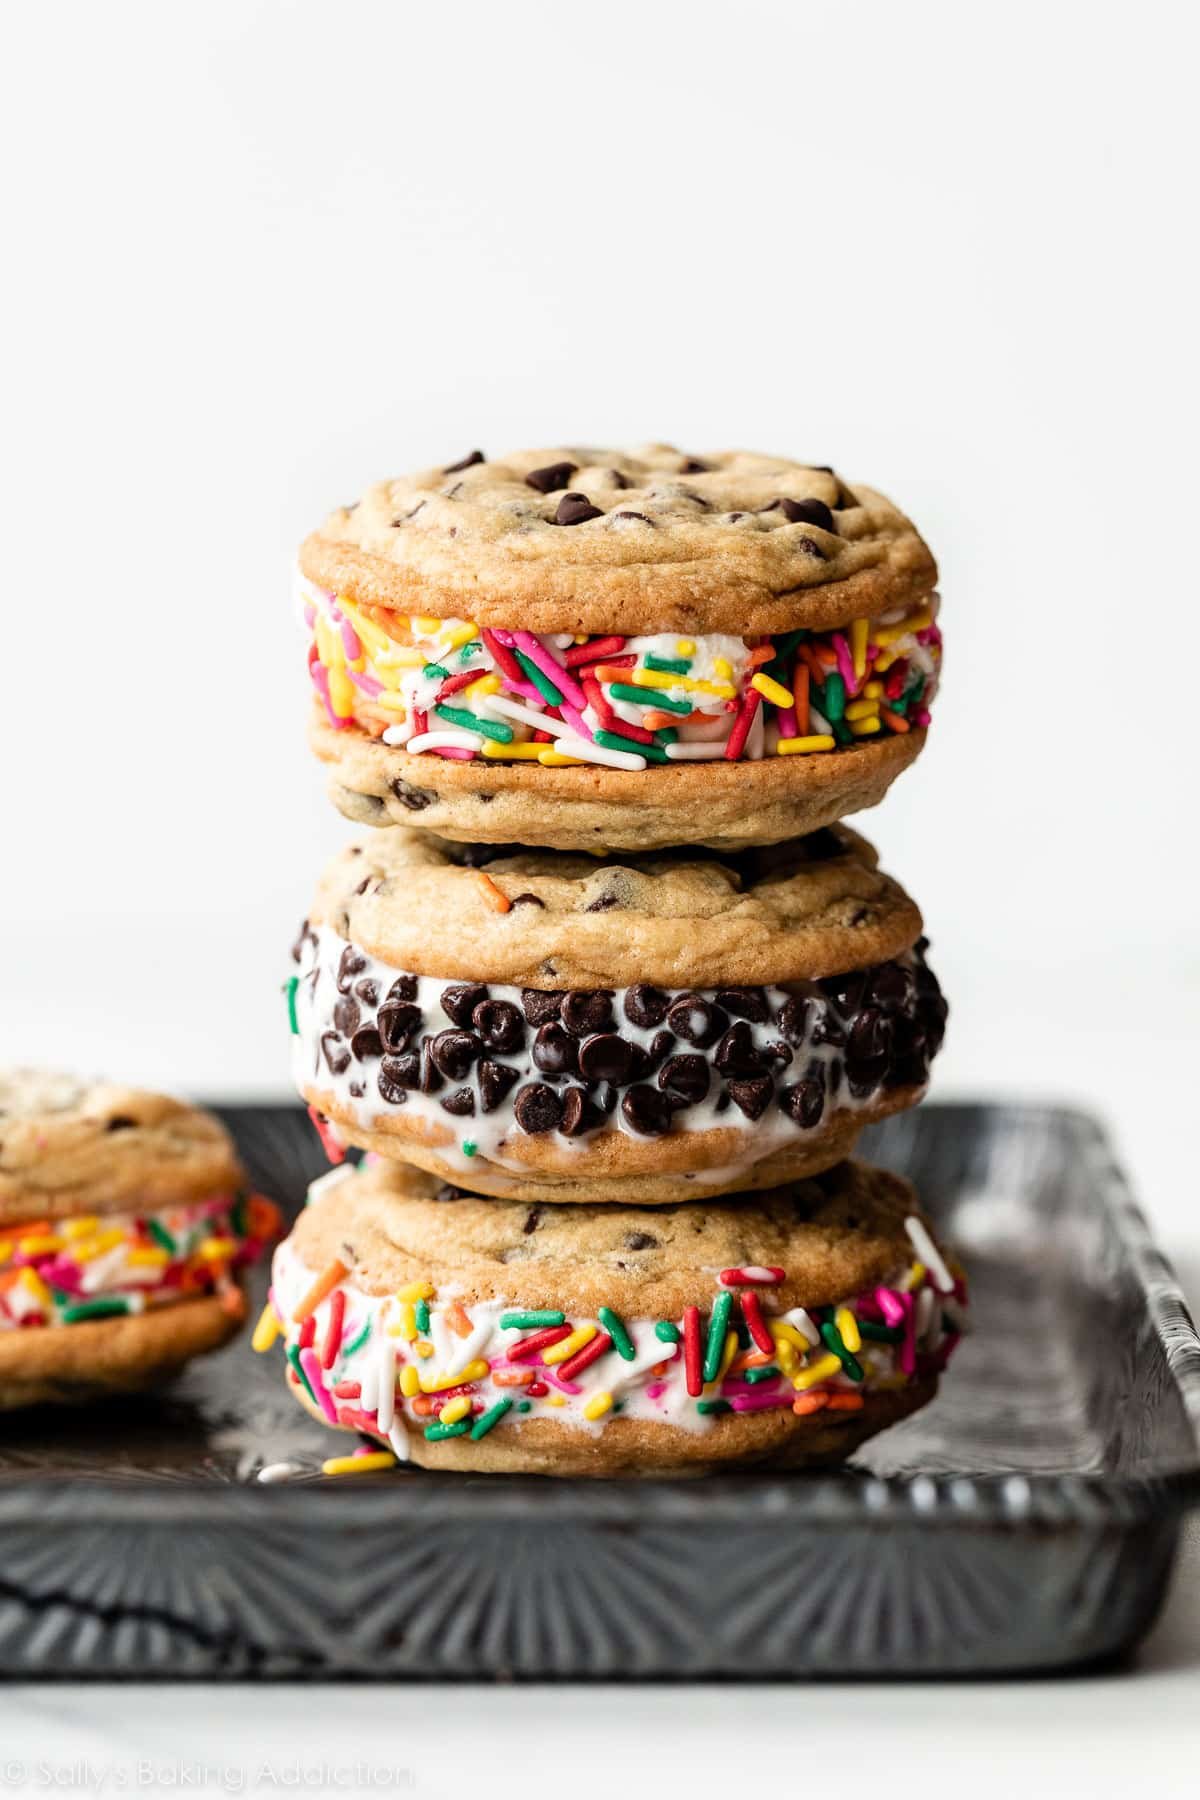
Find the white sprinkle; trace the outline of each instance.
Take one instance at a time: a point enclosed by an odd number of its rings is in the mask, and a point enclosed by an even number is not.
[[[312,1182],[307,1190],[306,1205],[310,1206],[322,1198],[329,1190],[357,1173],[357,1165],[346,1162],[336,1166]]]
[[[811,735],[834,735],[830,723],[818,709],[810,703],[809,710],[809,718],[810,722],[809,729]]]
[[[542,729],[555,736],[569,735],[573,729],[565,721],[540,713],[533,707],[497,694],[482,696],[479,703],[484,709],[529,725],[536,729]]]
[[[783,1315],[784,1320],[792,1325],[814,1346],[821,1342],[819,1331],[807,1311],[803,1307],[795,1306]]]
[[[410,742],[414,734],[414,727],[411,719],[407,719],[402,723],[397,724],[387,727],[382,735],[382,741],[390,746],[400,746]]]
[[[761,703],[756,709],[747,738],[744,753],[747,760],[762,760],[764,755],[765,722],[763,717],[764,709]]]
[[[667,744],[665,748],[668,758],[672,760],[686,761],[715,760],[723,758],[728,739],[714,742],[679,741]]]
[[[954,1291],[955,1282],[928,1231],[920,1219],[910,1215],[905,1221],[905,1228],[919,1260],[924,1264],[939,1292],[950,1293]]]
[[[256,1480],[261,1483],[272,1483],[285,1480],[306,1472],[303,1465],[288,1461],[281,1461],[264,1466],[257,1471]]]
[[[395,1417],[395,1343],[384,1330],[378,1334],[379,1352],[379,1382],[377,1420],[380,1431],[386,1433],[390,1431]]]
[[[478,751],[482,749],[484,739],[481,735],[463,730],[449,729],[422,733],[410,738],[407,747],[413,754],[428,750],[452,748]]]
[[[919,1342],[924,1342],[929,1336],[937,1303],[932,1288],[923,1287],[918,1297],[914,1323],[915,1336]]]
[[[561,754],[571,756],[581,761],[627,770],[645,770],[646,760],[642,755],[615,751],[573,736],[561,736],[556,747]]]
[[[411,1457],[411,1453],[408,1435],[404,1424],[401,1419],[396,1418],[393,1423],[389,1432],[389,1441],[393,1451],[399,1462],[408,1462]]]

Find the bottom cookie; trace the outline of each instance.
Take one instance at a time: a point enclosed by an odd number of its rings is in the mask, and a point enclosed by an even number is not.
[[[760,1195],[650,1210],[615,1206],[556,1208],[463,1196],[408,1168],[382,1164],[325,1178],[275,1258],[271,1299],[255,1334],[256,1349],[283,1335],[291,1389],[315,1417],[388,1446],[396,1458],[434,1469],[597,1476],[681,1476],[744,1464],[819,1468],[842,1460],[868,1437],[929,1402],[961,1332],[966,1293],[960,1273],[945,1262],[907,1182],[861,1163],[844,1163],[826,1174]]]

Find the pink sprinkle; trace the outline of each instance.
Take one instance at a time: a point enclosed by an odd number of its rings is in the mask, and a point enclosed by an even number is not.
[[[426,753],[437,755],[450,760],[466,761],[475,759],[475,752],[466,748],[450,747],[429,748]]]
[[[795,709],[794,704],[778,708],[775,715],[780,737],[786,739],[790,739],[798,736]]]
[[[519,630],[513,634],[514,642],[555,686],[574,707],[581,709],[587,705],[586,697],[573,675],[558,662],[533,634]]]
[[[501,670],[501,677],[505,686],[525,699],[534,702],[539,707],[543,707],[545,703],[544,698],[532,684],[523,679],[517,680]]]
[[[361,1444],[356,1447],[352,1453],[353,1456],[358,1457],[370,1455],[374,1453],[375,1447],[367,1444]]]
[[[361,641],[350,622],[343,616],[340,627],[340,632],[344,653],[348,661],[357,660],[363,653]]]
[[[303,611],[304,620],[309,629],[314,628],[317,615],[315,607],[310,601],[305,601]]]
[[[904,1313],[904,1338],[899,1346],[898,1363],[902,1373],[910,1376],[916,1373],[915,1306],[912,1294],[902,1294],[900,1298]]]
[[[383,684],[375,678],[365,673],[361,673],[351,670],[347,670],[350,679],[358,688],[372,698],[376,696],[383,691]]]
[[[325,1384],[316,1353],[312,1348],[306,1348],[299,1351],[299,1362],[307,1377],[320,1407],[331,1424],[338,1424],[338,1418],[336,1406]]]
[[[514,633],[506,630],[494,628],[491,633],[498,641],[503,646],[510,648],[514,645],[516,638]]]
[[[647,1399],[652,1400],[659,1398],[666,1389],[667,1384],[662,1381],[656,1381],[647,1385],[645,1392]]]
[[[875,1290],[874,1298],[887,1325],[893,1328],[903,1324],[905,1315],[901,1297],[893,1291],[881,1286]]]
[[[927,708],[921,707],[914,715],[915,722],[919,728],[927,728],[931,722],[931,715]]]
[[[580,737],[587,741],[594,741],[593,734],[580,711],[565,698],[560,710],[563,716],[572,726]]]
[[[847,696],[854,696],[858,691],[858,679],[855,673],[854,665],[847,641],[843,634],[835,632],[832,636],[832,643],[837,657],[839,670],[843,678]]]
[[[583,1390],[580,1384],[567,1380],[558,1375],[553,1367],[545,1366],[539,1372],[539,1379],[548,1382],[565,1394],[573,1395],[581,1393]]]
[[[330,724],[337,730],[346,729],[350,722],[348,719],[341,719],[335,714],[329,693],[328,672],[318,659],[310,663],[310,675],[323,703]]]
[[[752,1391],[748,1393],[734,1393],[730,1399],[731,1408],[737,1412],[751,1412],[791,1405],[791,1392],[780,1393],[776,1391],[766,1394]]]

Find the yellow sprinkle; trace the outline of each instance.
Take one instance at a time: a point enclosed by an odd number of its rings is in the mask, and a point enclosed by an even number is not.
[[[482,748],[482,754],[487,758],[495,760],[539,760],[542,751],[551,747],[535,742],[519,742],[503,743],[485,739]],[[577,760],[564,758],[563,762]]]
[[[382,669],[424,667],[428,659],[414,647],[400,646],[389,643],[388,648],[377,652],[375,658],[377,665]]]
[[[850,724],[850,729],[853,736],[860,737],[874,735],[881,731],[882,727],[880,719],[876,716],[858,720]]]
[[[435,1393],[445,1388],[479,1380],[485,1377],[489,1372],[488,1363],[480,1358],[470,1362],[460,1371],[450,1374],[439,1372],[423,1377],[419,1383],[423,1393]]]
[[[864,684],[862,691],[862,696],[867,699],[881,700],[884,694],[884,686],[882,682],[872,679]]]
[[[438,618],[415,616],[410,619],[410,627],[420,635],[429,637],[435,635],[443,625],[444,621]]]
[[[886,673],[893,663],[898,660],[899,653],[885,650],[877,656],[873,666],[876,672],[880,674]]]
[[[780,684],[760,671],[752,677],[751,686],[755,689],[766,699],[776,706],[789,707],[794,704],[794,695]]]
[[[396,1465],[397,1459],[391,1452],[380,1451],[357,1456],[347,1456],[328,1459],[322,1463],[322,1473],[326,1476],[338,1476],[380,1471],[392,1468]]]
[[[812,1346],[802,1333],[788,1321],[783,1319],[769,1319],[767,1322],[768,1332],[776,1343],[784,1342],[802,1353],[806,1353]]]
[[[331,704],[335,715],[341,718],[349,717],[353,711],[355,688],[344,668],[336,667],[328,670],[328,685]]]
[[[374,697],[373,704],[391,710],[395,710],[403,714],[407,714],[407,706],[403,695],[392,689],[384,689]]]
[[[476,625],[468,622],[460,624],[445,633],[443,637],[443,643],[448,650],[454,650],[473,640],[478,634]]]
[[[793,1388],[798,1391],[804,1391],[840,1372],[841,1364],[839,1358],[831,1353],[821,1357],[813,1364],[792,1378]]]
[[[847,1349],[853,1353],[858,1352],[862,1347],[862,1341],[856,1316],[848,1307],[843,1306],[836,1309],[835,1316],[835,1325]]]
[[[418,1370],[414,1364],[406,1363],[401,1367],[399,1380],[402,1395],[407,1398],[412,1398],[420,1392],[420,1382]]]
[[[565,1406],[565,1396],[560,1393],[551,1391],[544,1397],[547,1404],[557,1407]]]
[[[320,660],[329,669],[339,666],[343,657],[340,635],[334,631],[322,613],[318,613],[314,627],[314,634]]]
[[[434,1345],[428,1340],[421,1339],[416,1341],[414,1348],[419,1358],[426,1359],[434,1354]]]
[[[855,674],[860,681],[863,676],[866,668],[866,655],[869,631],[869,621],[865,618],[858,618],[851,622],[849,630],[850,644]]]
[[[907,1386],[910,1378],[902,1374],[874,1376],[871,1387],[886,1391],[893,1391],[901,1389]]]
[[[587,634],[575,634],[574,639],[574,644],[577,646],[585,643],[589,640]]]
[[[45,1284],[32,1268],[26,1267],[21,1270],[19,1278],[20,1283],[35,1299],[44,1312],[52,1307],[52,1298]]]
[[[411,1344],[417,1336],[413,1304],[409,1301],[399,1301],[398,1306],[399,1317],[396,1325],[393,1329],[395,1333]]]
[[[917,1260],[912,1266],[906,1275],[894,1285],[902,1292],[911,1292],[923,1282],[926,1274],[925,1264]]]
[[[719,678],[726,681],[731,680],[733,673],[732,665],[725,657],[714,658],[713,667],[715,675]]]
[[[61,1228],[64,1237],[72,1241],[85,1238],[98,1229],[100,1220],[95,1216],[73,1218],[67,1221]]]
[[[927,608],[923,608],[893,625],[875,629],[874,635],[875,642],[882,646],[889,646],[906,636],[928,628],[933,623],[931,611]]]
[[[429,1280],[416,1280],[396,1291],[396,1299],[402,1303],[412,1303],[433,1298],[437,1292],[435,1287]]]
[[[555,767],[582,766],[582,759],[576,758],[561,754],[550,746],[538,746],[538,761],[542,766]]]
[[[361,641],[374,653],[385,650],[391,642],[381,628],[368,619],[350,602],[343,598],[339,598],[339,605],[344,615],[348,619]]]
[[[852,723],[861,719],[877,716],[879,711],[879,701],[866,697],[855,700],[845,707],[845,718]]]
[[[597,1334],[597,1326],[589,1324],[579,1327],[567,1337],[552,1345],[543,1352],[543,1362],[549,1366],[566,1360],[593,1339]]]
[[[217,1262],[226,1260],[237,1252],[236,1240],[229,1238],[213,1237],[202,1243],[198,1248],[195,1254],[206,1262]]]
[[[118,1229],[110,1229],[100,1233],[93,1239],[75,1245],[71,1251],[75,1261],[82,1263],[91,1261],[124,1241],[124,1233]]]
[[[0,1242],[0,1266],[7,1264],[13,1253],[13,1245],[11,1240]]]
[[[735,691],[728,682],[713,682],[678,674],[642,669],[635,669],[630,672],[633,684],[656,689],[670,689],[678,687],[684,690],[708,693],[724,698],[735,698]]]
[[[835,743],[833,736],[821,734],[788,739],[780,738],[776,747],[778,754],[787,755],[806,754],[833,750]]]
[[[131,1266],[152,1266],[161,1267],[166,1266],[170,1259],[166,1251],[156,1246],[147,1246],[131,1250],[128,1255],[127,1260]]]
[[[479,677],[476,681],[469,684],[462,690],[462,694],[465,699],[471,700],[498,692],[501,684],[498,675],[489,673]]]
[[[465,1395],[461,1395],[447,1402],[440,1410],[438,1414],[440,1422],[447,1425],[456,1423],[470,1412],[471,1403],[469,1397]]]
[[[679,657],[689,657],[694,655],[696,651],[696,645],[694,641],[690,639],[683,638],[676,641],[676,652]]]
[[[256,1325],[251,1340],[251,1346],[254,1351],[262,1353],[270,1350],[280,1334],[280,1322],[272,1304],[269,1300],[265,1305]]]
[[[592,1396],[583,1407],[583,1416],[589,1420],[595,1420],[601,1417],[610,1410],[613,1404],[613,1399],[611,1393],[607,1391],[601,1391]]]
[[[718,1389],[738,1348],[737,1333],[731,1329],[726,1335],[717,1372],[712,1382],[704,1385],[703,1393],[705,1397],[711,1397]]]
[[[63,1247],[64,1240],[60,1236],[49,1234],[35,1234],[21,1238],[18,1242],[18,1248],[21,1253],[33,1256],[55,1253]]]

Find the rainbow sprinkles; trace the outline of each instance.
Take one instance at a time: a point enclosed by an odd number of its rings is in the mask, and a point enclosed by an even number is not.
[[[772,756],[835,754],[877,738],[927,728],[939,678],[942,649],[936,593],[914,611],[899,608],[828,631],[794,630],[772,638],[664,633],[631,637],[480,629],[473,621],[402,615],[324,590],[301,576],[298,581],[312,684],[332,728],[361,730],[412,755],[560,767],[589,763],[626,771],[680,762],[757,760]]]

